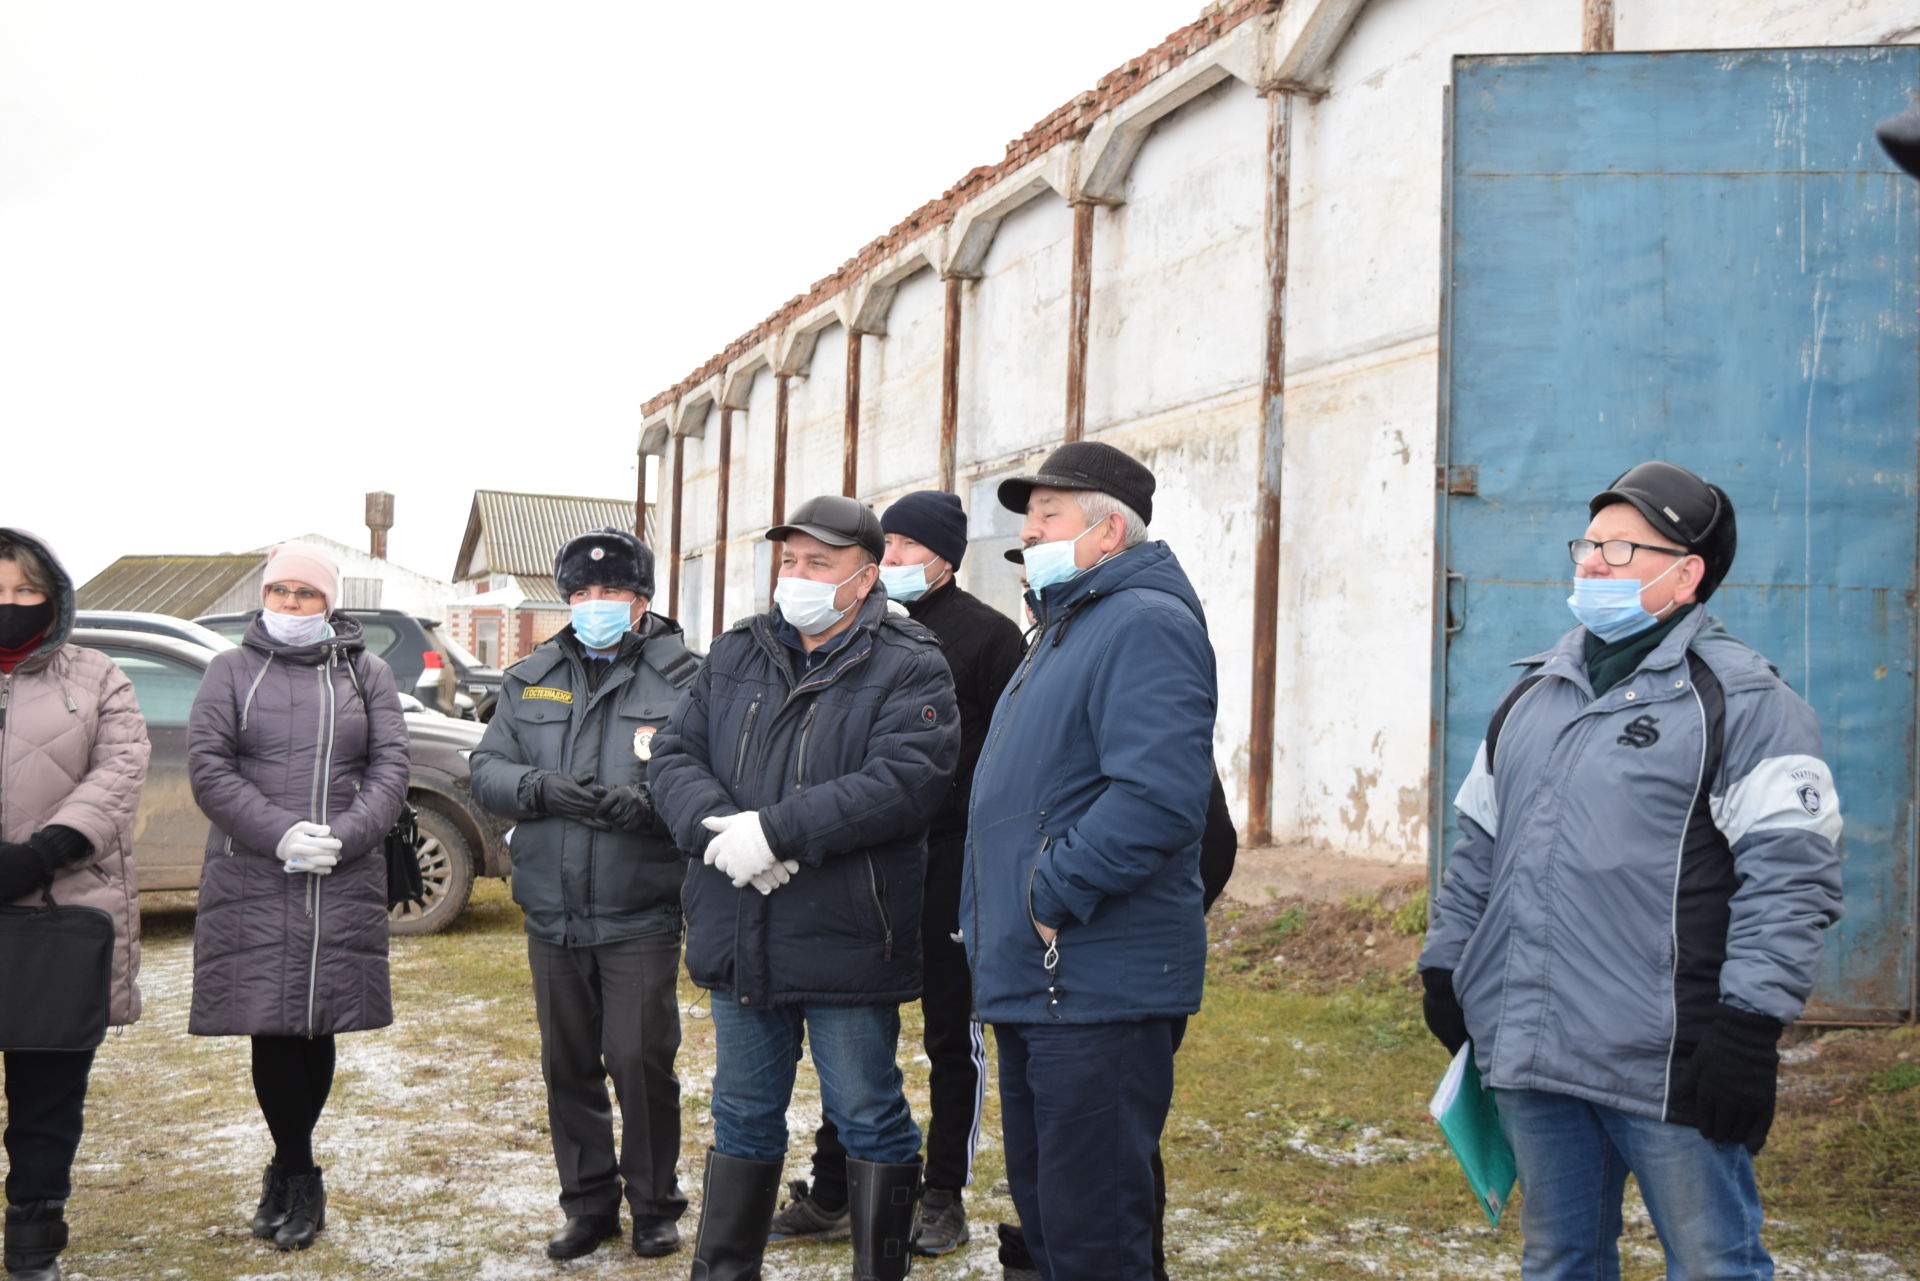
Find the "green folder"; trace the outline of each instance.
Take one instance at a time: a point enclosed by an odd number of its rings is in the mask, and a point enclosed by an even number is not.
[[[1513,1190],[1517,1177],[1515,1158],[1500,1126],[1493,1093],[1483,1086],[1468,1043],[1456,1055],[1442,1079],[1429,1105],[1489,1223],[1496,1226]]]

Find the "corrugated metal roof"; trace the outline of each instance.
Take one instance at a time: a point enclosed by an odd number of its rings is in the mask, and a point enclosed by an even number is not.
[[[259,574],[265,558],[257,553],[186,556],[139,555],[121,557],[76,590],[77,608],[132,610],[161,613],[190,619],[210,611],[215,602],[251,575]]]
[[[515,581],[525,597],[524,606],[536,607],[546,605],[564,607],[566,603],[560,596],[554,578],[550,575],[535,575],[521,574],[515,576]]]
[[[455,581],[465,581],[482,574],[506,573],[521,577],[550,577],[555,552],[569,539],[599,526],[633,529],[634,503],[629,499],[618,499],[529,494],[477,489],[454,575]],[[483,547],[485,564],[474,563],[476,551]]]

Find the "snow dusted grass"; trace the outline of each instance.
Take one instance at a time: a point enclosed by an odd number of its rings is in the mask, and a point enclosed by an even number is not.
[[[331,1195],[328,1227],[310,1252],[285,1256],[251,1237],[247,1225],[270,1144],[253,1100],[244,1040],[189,1038],[184,1030],[191,982],[190,898],[148,896],[144,1020],[110,1039],[98,1058],[70,1212],[75,1241],[62,1262],[78,1281],[303,1281],[308,1278],[685,1278],[697,1219],[713,1050],[704,994],[683,985],[683,1182],[696,1205],[681,1225],[688,1250],[667,1260],[639,1260],[619,1241],[574,1264],[547,1261],[543,1241],[560,1224],[519,916],[499,882],[484,882],[457,929],[434,938],[394,940],[395,1028],[339,1038],[339,1078],[315,1141]],[[1420,1031],[1417,998],[1386,982],[1319,994],[1265,989],[1221,978],[1188,1032],[1166,1147],[1172,1190],[1168,1234],[1174,1278],[1517,1278],[1518,1232],[1485,1227],[1422,1108],[1445,1057]],[[1919,1253],[1896,1229],[1856,1242],[1796,1216],[1792,1197],[1773,1197],[1771,1238],[1783,1278],[1913,1280]],[[916,1261],[915,1277],[999,1280],[992,1224],[1014,1217],[1005,1189],[993,1090],[969,1208],[975,1242],[951,1257]],[[767,1281],[837,1281],[850,1275],[850,1249],[844,1245],[777,1248],[767,1256]],[[807,1140],[819,1114],[811,1071],[802,1071],[788,1122],[795,1138],[787,1177],[805,1177]],[[1638,1203],[1632,1204],[1624,1250],[1629,1278],[1659,1277],[1660,1251]],[[924,1117],[926,1067],[912,1010],[904,1011],[903,1058],[917,1113]]]

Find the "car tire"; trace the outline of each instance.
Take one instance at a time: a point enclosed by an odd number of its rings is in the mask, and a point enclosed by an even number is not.
[[[495,695],[478,704],[475,710],[475,719],[482,724],[489,723],[493,717],[497,706],[498,699]]]
[[[410,902],[389,910],[389,933],[396,935],[426,935],[444,930],[463,912],[473,888],[474,869],[471,845],[454,819],[444,810],[429,802],[416,801],[418,836],[416,847],[426,894],[425,906]]]

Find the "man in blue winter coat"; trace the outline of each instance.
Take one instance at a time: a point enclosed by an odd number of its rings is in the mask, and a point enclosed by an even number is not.
[[[804,1039],[819,1074],[823,1107],[845,1146],[856,1276],[889,1281],[905,1276],[920,1173],[920,1133],[910,1114],[896,1057],[900,1005],[921,995],[920,915],[929,823],[946,793],[959,751],[960,729],[951,674],[935,635],[891,604],[879,583],[885,536],[875,515],[854,499],[826,495],[803,503],[766,537],[783,544],[773,610],[744,620],[716,639],[698,679],[654,745],[650,775],[656,805],[683,851],[695,859],[683,886],[689,975],[711,994],[716,1056],[711,1109],[715,1126],[693,1274],[708,1281],[758,1279],[787,1147],[786,1114]]]
[[[1731,636],[1703,607],[1732,565],[1737,540],[1733,505],[1724,490],[1671,463],[1650,460],[1629,470],[1589,502],[1590,524],[1568,547],[1577,570],[1569,606],[1578,624],[1550,650],[1522,660],[1455,802],[1460,825],[1420,961],[1429,1027],[1452,1053],[1467,1043],[1495,1100],[1524,1194],[1522,1271],[1527,1281],[1618,1278],[1623,1185],[1633,1173],[1666,1254],[1669,1278],[1771,1279],[1752,1164],[1773,1120],[1780,1034],[1799,1015],[1818,974],[1823,930],[1840,916],[1839,802],[1812,711],[1763,658]]]
[[[1151,1276],[1155,1189],[1152,1162],[1172,1095],[1174,1051],[1201,1000],[1206,949],[1199,858],[1213,778],[1212,739],[1217,697],[1214,656],[1195,591],[1167,545],[1146,540],[1155,480],[1148,468],[1110,445],[1077,441],[1053,451],[1035,474],[1007,480],[998,489],[1001,504],[1027,518],[1021,534],[1036,631],[1026,658],[1000,698],[975,776],[960,910],[980,1019],[994,1027],[1000,1056],[1003,1132],[1010,1186],[1033,1258],[1050,1281],[1110,1281]]]

